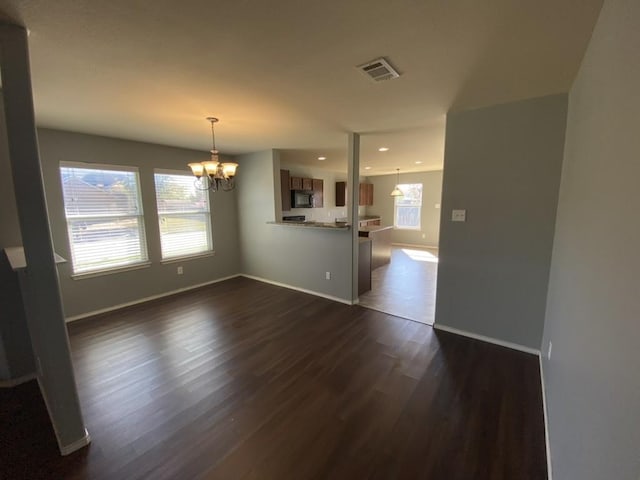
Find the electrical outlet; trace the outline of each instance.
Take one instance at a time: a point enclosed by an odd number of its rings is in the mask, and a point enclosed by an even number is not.
[[[440,203],[436,203],[435,206],[436,209],[440,209],[441,208],[441,204]]]
[[[178,266],[177,269],[177,274],[179,275],[183,275],[184,271],[183,270],[183,266]]]
[[[466,210],[460,209],[455,209],[457,210],[452,210],[452,216],[451,220],[454,222],[465,222],[466,220]]]
[[[331,272],[327,271],[325,274],[325,276],[326,280],[330,280],[331,278]]]
[[[423,233],[422,235],[422,239],[426,239],[426,234]]]
[[[548,360],[550,360],[552,351],[552,342],[549,342],[548,350],[547,357],[548,355]]]

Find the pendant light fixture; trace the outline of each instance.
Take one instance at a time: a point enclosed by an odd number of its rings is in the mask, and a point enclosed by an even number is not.
[[[397,180],[395,188],[392,191],[390,195],[390,196],[395,197],[400,197],[404,196],[403,192],[399,189],[399,169],[400,168],[396,169],[397,173]]]
[[[211,123],[212,141],[211,160],[197,163],[189,163],[188,165],[191,169],[193,174],[197,177],[196,182],[196,187],[201,190],[208,190],[217,191],[221,189],[224,191],[229,191],[235,189],[235,184],[234,179],[238,165],[237,163],[231,162],[220,163],[216,147],[214,126],[219,120],[214,117],[207,117],[207,120]]]

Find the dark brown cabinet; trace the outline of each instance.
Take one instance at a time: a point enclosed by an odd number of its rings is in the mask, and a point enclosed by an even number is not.
[[[297,177],[292,176],[290,179],[290,190],[296,190],[313,191],[313,179],[309,178]]]
[[[372,241],[368,238],[360,237],[359,240],[358,276],[358,296],[372,289],[371,288],[371,277]]]
[[[318,179],[306,178],[294,176],[290,176],[290,171],[280,169],[281,181],[282,211],[290,211],[292,207],[291,200],[291,190],[305,190],[313,193],[313,208],[323,208],[324,196],[323,191],[324,183],[323,179]]]
[[[302,180],[304,180],[300,177],[297,177],[291,176],[290,179],[290,190],[302,190]]]
[[[336,182],[335,195],[336,197],[335,202],[336,206],[346,206],[347,188],[346,182]]]
[[[373,184],[359,184],[359,203],[358,201],[359,206],[373,206]],[[336,206],[345,206],[347,197],[347,182],[336,182]]]
[[[291,204],[290,181],[290,174],[289,170],[280,170],[281,188],[281,193],[282,211],[291,211]]]
[[[363,237],[371,239],[372,243],[371,252],[371,269],[373,270],[390,262],[391,254],[391,239],[392,227],[365,227],[358,230],[359,237]]]
[[[323,179],[312,179],[313,200],[313,208],[323,208]]]
[[[309,191],[313,190],[313,179],[309,178],[302,178],[302,190]]]
[[[373,205],[373,184],[361,183],[359,186],[359,206],[368,206]]]

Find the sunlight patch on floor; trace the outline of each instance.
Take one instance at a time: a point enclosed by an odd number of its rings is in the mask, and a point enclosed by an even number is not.
[[[403,248],[401,251],[414,261],[418,261],[434,263],[438,263],[438,257],[432,253],[428,251]]]

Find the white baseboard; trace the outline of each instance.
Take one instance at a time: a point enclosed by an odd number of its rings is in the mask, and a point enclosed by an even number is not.
[[[549,432],[549,425],[548,412],[546,390],[544,378],[544,373],[542,361],[542,353],[539,356],[539,363],[541,384],[543,404],[544,425],[545,431],[545,444],[546,448],[547,468],[547,476],[548,480],[552,480],[552,469],[551,454]]]
[[[0,388],[11,388],[35,379],[37,378],[35,372],[16,378],[4,380],[0,380]]]
[[[60,453],[64,456],[72,453],[89,444],[91,440],[90,436],[86,428],[84,430],[84,436],[70,444],[64,445],[61,442],[60,437],[51,413],[50,404],[45,391],[42,386],[38,377],[38,385],[47,410],[48,414],[56,439]]]
[[[86,446],[91,442],[91,438],[87,430],[85,428],[85,435],[81,438],[74,442],[68,445],[63,446],[59,446],[60,451],[61,455],[65,456],[70,454]]]
[[[305,293],[324,298],[341,303],[349,305],[354,305],[358,300],[351,301],[337,297],[325,294],[315,291],[302,288],[279,282],[251,275],[245,274],[241,274],[241,276],[258,281],[281,287],[287,288],[293,290]]]
[[[434,323],[433,328],[459,335],[502,346],[508,348],[539,356],[540,354],[540,350],[514,343],[500,340],[495,338],[481,335],[455,328],[440,324]]]
[[[124,303],[101,309],[96,310],[73,316],[66,317],[65,322],[71,322],[100,314],[101,314],[146,302],[184,292],[227,280],[240,276],[240,274],[236,274],[229,276],[198,284],[146,297],[129,302]]]

